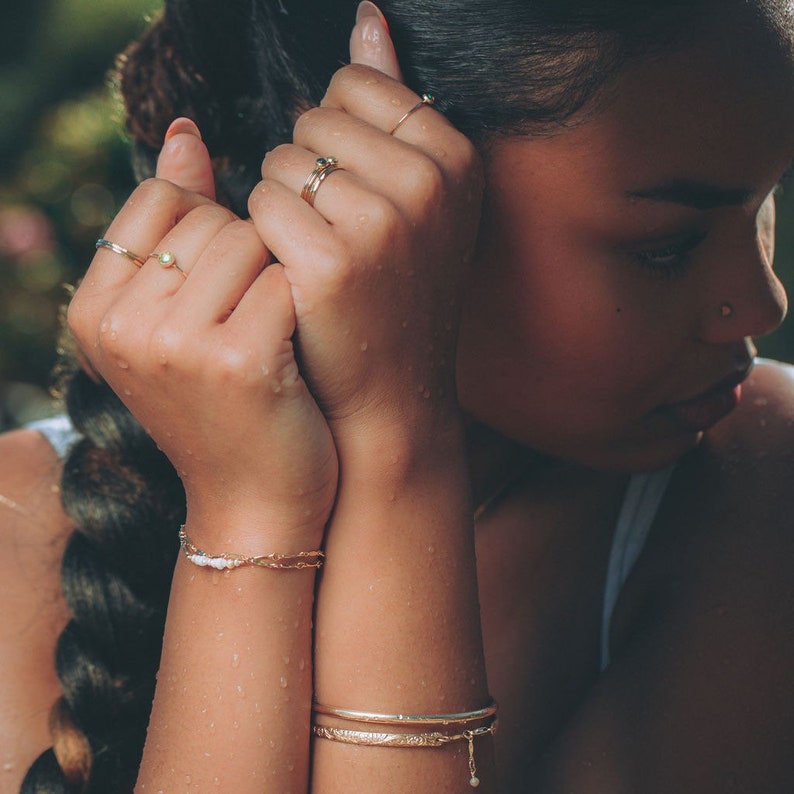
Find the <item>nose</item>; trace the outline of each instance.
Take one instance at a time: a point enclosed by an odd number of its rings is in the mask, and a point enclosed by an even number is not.
[[[775,217],[773,200],[770,196],[755,219],[743,229],[737,227],[726,243],[712,286],[707,292],[709,299],[704,308],[702,334],[704,340],[713,343],[733,342],[746,337],[761,337],[776,329],[785,318],[788,304],[785,289],[773,270]]]

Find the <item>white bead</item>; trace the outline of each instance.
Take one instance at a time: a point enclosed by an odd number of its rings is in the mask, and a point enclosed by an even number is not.
[[[475,788],[479,786],[480,784],[480,780],[476,776],[472,776],[469,782],[471,787]]]

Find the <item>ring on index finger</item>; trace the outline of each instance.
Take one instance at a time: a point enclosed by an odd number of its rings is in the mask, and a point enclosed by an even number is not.
[[[95,246],[96,249],[105,248],[123,256],[132,261],[139,269],[145,263],[146,258],[141,256],[122,246],[107,239],[101,238],[96,241]]]
[[[316,159],[314,168],[305,180],[300,196],[304,200],[313,208],[316,194],[325,178],[336,170],[345,170],[338,163],[338,159],[332,156],[330,157],[321,157]]]
[[[404,122],[414,113],[425,105],[432,106],[435,102],[435,98],[432,94],[426,93],[422,93],[421,100],[408,110],[397,122],[392,129],[389,134],[393,135]]]

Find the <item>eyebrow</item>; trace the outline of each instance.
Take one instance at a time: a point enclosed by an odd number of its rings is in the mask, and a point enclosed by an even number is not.
[[[707,183],[689,180],[674,180],[651,188],[627,192],[628,198],[638,198],[677,204],[700,210],[706,210],[734,206],[740,206],[746,203],[752,195],[752,190],[743,188],[727,188]]]

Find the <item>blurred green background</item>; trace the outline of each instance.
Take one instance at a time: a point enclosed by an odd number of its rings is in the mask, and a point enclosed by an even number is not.
[[[0,429],[52,411],[46,390],[54,363],[59,309],[66,297],[65,285],[75,282],[93,255],[93,246],[133,186],[120,106],[112,89],[110,77],[115,55],[139,32],[160,4],[153,0],[6,0],[0,32]],[[782,197],[778,239],[778,269],[790,293],[794,288],[794,199]],[[762,354],[794,363],[794,320],[789,320],[772,336],[757,343]]]

